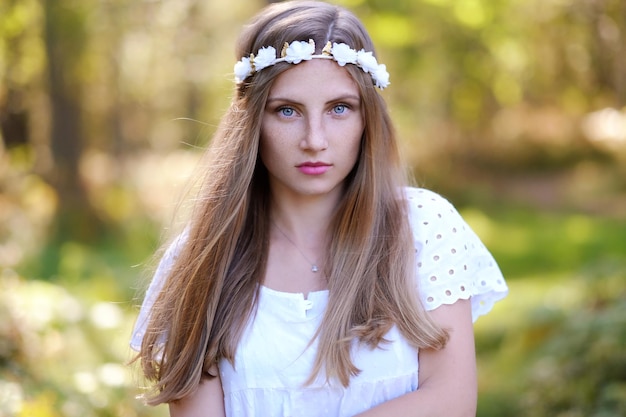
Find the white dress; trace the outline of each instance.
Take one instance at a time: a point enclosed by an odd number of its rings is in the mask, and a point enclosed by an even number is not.
[[[328,300],[328,290],[309,293],[306,299],[303,293],[285,293],[261,286],[257,315],[247,326],[236,353],[235,366],[223,359],[219,364],[227,416],[299,417],[352,416],[388,400],[418,389],[418,353],[406,341],[395,327],[384,337],[391,342],[373,349],[354,343],[352,353],[353,362],[362,372],[352,379],[347,389],[334,380],[327,384],[323,375],[319,375],[313,384],[304,386],[303,382],[309,377],[316,350],[317,342],[309,343],[321,320]],[[475,234],[449,202],[433,192],[423,189],[407,188],[404,193],[409,202],[410,216],[417,258],[418,290],[425,309],[432,310],[443,304],[451,304],[460,299],[471,299],[473,321],[490,310],[495,302],[505,297],[508,291],[505,281],[494,259]],[[163,258],[144,300],[131,341],[131,347],[138,349],[141,343],[150,309],[162,284],[163,278],[176,253],[176,241]]]

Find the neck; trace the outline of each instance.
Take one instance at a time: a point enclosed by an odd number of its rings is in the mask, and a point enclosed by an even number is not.
[[[270,209],[270,215],[272,220],[281,230],[287,234],[298,243],[306,244],[308,246],[322,246],[325,241],[331,219],[338,203],[335,199],[314,197],[310,197],[296,200],[276,199],[272,198]]]
[[[275,289],[290,292],[307,292],[326,288],[325,271],[325,259],[327,248],[329,224],[336,207],[329,198],[314,198],[299,198],[295,201],[287,199],[280,199],[272,198],[270,205],[270,220],[272,225],[270,231],[270,248],[264,284]]]

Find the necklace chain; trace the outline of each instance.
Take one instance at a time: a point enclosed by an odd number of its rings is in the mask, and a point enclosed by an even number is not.
[[[316,274],[319,270],[319,266],[318,268],[317,262],[312,262],[291,238],[284,232],[282,230],[272,219],[271,221],[272,223],[281,234],[297,249],[306,261],[310,264],[311,264],[311,271]]]

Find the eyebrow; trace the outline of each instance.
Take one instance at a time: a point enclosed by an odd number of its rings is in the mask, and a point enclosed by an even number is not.
[[[361,100],[360,96],[351,94],[343,95],[327,101],[326,104],[339,101],[350,100],[360,101]],[[275,97],[269,97],[267,100],[268,105],[270,102],[280,101],[290,102],[299,105],[303,104],[293,99],[288,98],[279,96]]]

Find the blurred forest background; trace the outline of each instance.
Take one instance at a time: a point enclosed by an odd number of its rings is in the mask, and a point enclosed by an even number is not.
[[[622,0],[340,0],[365,21],[390,72],[392,84],[384,93],[401,136],[403,152],[418,183],[449,197],[492,250],[511,286],[510,296],[476,324],[480,391],[479,416],[609,417],[626,415],[626,2]],[[234,40],[242,24],[265,3],[259,0],[0,0],[0,416],[56,417],[61,416],[166,416],[166,407],[146,408],[136,398],[140,382],[135,369],[124,364],[132,356],[127,344],[153,253],[165,229],[171,226],[176,201],[233,93]]]

